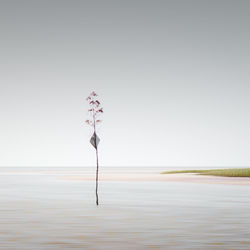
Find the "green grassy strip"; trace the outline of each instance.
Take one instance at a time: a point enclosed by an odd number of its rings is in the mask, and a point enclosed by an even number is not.
[[[250,168],[243,168],[241,169],[223,169],[205,170],[189,170],[171,171],[166,171],[161,173],[164,174],[170,174],[187,173],[196,173],[202,175],[211,175],[215,176],[234,177],[250,177]]]

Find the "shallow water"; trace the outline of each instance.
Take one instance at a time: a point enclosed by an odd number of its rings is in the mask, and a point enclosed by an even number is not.
[[[250,199],[250,186],[200,184],[175,182],[101,182],[99,191],[100,207],[95,207],[95,183],[91,181],[78,181],[61,179],[57,176],[84,174],[89,175],[94,174],[94,169],[56,168],[38,169],[28,168],[12,169],[0,169],[0,249],[7,249],[238,249],[250,249],[250,219],[249,215]],[[128,169],[124,170],[115,170],[133,174],[140,174],[145,172],[149,174],[161,170],[156,168],[138,169]],[[114,172],[112,168],[104,170]]]

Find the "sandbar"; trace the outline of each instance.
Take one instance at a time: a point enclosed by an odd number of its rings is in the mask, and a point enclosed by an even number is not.
[[[250,185],[250,178],[246,177],[230,177],[212,176],[195,174],[191,173],[173,174],[112,174],[99,174],[99,181],[124,181],[128,182],[132,181],[141,182],[175,182],[196,183],[213,184],[236,185]],[[68,176],[60,176],[56,178],[66,180],[85,181],[95,181],[95,175],[72,175]]]

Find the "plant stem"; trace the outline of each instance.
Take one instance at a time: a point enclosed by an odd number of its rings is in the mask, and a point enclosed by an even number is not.
[[[96,203],[97,207],[99,205],[98,192],[98,174],[99,170],[98,155],[98,151],[96,142],[95,140],[96,150],[96,166],[97,164],[96,173]],[[96,133],[96,123],[95,118],[95,114],[93,111],[94,130],[95,135]]]
[[[98,151],[96,147],[96,162],[97,166],[96,173],[96,205],[98,206],[99,205],[98,194],[98,173],[99,169],[98,156]]]

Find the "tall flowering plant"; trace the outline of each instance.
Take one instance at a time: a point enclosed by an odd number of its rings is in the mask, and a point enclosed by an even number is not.
[[[97,207],[99,205],[98,192],[98,177],[99,171],[98,152],[98,145],[100,141],[99,137],[97,135],[96,130],[97,126],[101,121],[99,118],[99,116],[103,113],[103,109],[99,100],[98,101],[98,96],[94,90],[86,99],[89,104],[89,108],[90,107],[88,110],[90,118],[87,121],[86,119],[86,123],[92,127],[93,127],[93,134],[90,140],[90,142],[95,149],[96,151],[96,191],[95,189],[96,195],[96,203]]]

